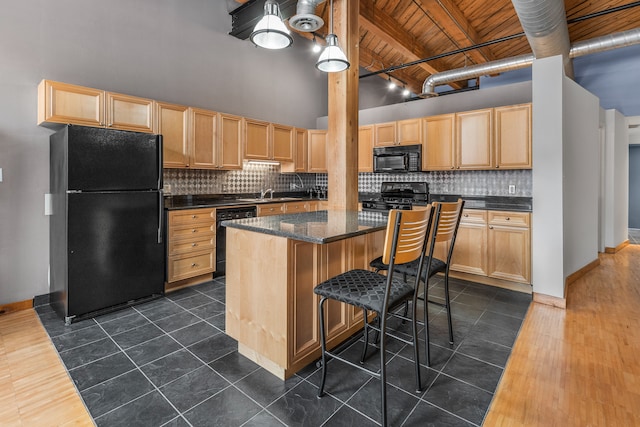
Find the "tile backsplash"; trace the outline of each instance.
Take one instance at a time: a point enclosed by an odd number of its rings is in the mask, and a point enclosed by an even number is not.
[[[277,192],[305,189],[312,187],[327,187],[327,175],[306,173],[292,174],[281,174],[279,165],[252,163],[246,163],[243,170],[227,171],[187,169],[164,169],[163,182],[171,187],[171,195],[233,193],[256,193],[268,187]],[[448,194],[458,194],[470,196],[509,196],[532,197],[532,170],[489,170],[487,171],[438,171],[419,173],[394,174],[359,173],[358,191],[363,192],[379,192],[382,181],[427,181],[431,193]],[[514,193],[509,194],[509,185],[515,186]]]

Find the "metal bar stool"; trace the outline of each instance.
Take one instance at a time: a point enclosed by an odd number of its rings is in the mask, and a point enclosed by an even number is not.
[[[408,340],[387,330],[387,317],[392,316],[400,316],[391,310],[411,299],[415,307],[417,292],[418,278],[415,286],[394,277],[394,266],[414,262],[418,264],[418,273],[421,273],[425,253],[426,243],[433,216],[433,209],[428,206],[423,209],[410,211],[390,210],[382,258],[391,268],[386,276],[372,271],[359,269],[348,271],[319,284],[314,289],[314,293],[320,296],[319,307],[319,316],[322,357],[320,362],[322,367],[322,378],[318,395],[320,398],[324,393],[328,359],[334,358],[369,373],[381,381],[382,420],[383,427],[387,423],[386,396],[386,358],[385,343],[386,337],[390,336],[412,345],[414,350],[416,389],[421,392],[420,370],[415,309],[412,314],[412,339]],[[329,298],[363,309],[365,327],[364,334],[371,328],[380,333],[380,373],[341,357],[337,352],[327,350],[324,314],[324,305]],[[368,310],[377,313],[378,326],[367,323]]]

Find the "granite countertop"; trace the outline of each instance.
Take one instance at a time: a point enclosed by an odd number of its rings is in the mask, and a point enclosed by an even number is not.
[[[307,200],[322,200],[317,198],[311,198],[305,193],[275,193],[274,198],[269,197],[262,199],[257,195],[253,193],[247,194],[218,194],[196,195],[178,195],[165,197],[164,202],[165,209],[172,210],[229,206],[229,207],[255,205],[260,204]]]
[[[388,214],[383,212],[364,212],[335,210],[300,213],[222,221],[222,225],[228,227],[257,232],[318,244],[328,243],[385,229],[387,224]]]
[[[461,197],[465,202],[464,209],[480,209],[521,212],[532,212],[532,197],[526,197],[491,196],[466,196],[446,194],[430,194],[429,199],[430,202],[437,201],[447,202],[454,201]]]

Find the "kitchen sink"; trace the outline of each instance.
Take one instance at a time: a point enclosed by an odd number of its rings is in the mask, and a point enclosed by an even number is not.
[[[267,203],[274,202],[293,201],[302,200],[301,198],[293,197],[275,197],[273,198],[240,198],[236,200],[240,201],[253,202]]]

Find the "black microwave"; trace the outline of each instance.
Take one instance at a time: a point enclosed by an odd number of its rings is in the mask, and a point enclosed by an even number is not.
[[[422,170],[421,163],[421,157],[422,145],[406,145],[404,146],[397,146],[375,147],[373,150],[373,156],[374,172],[379,173],[394,173],[419,172]]]

